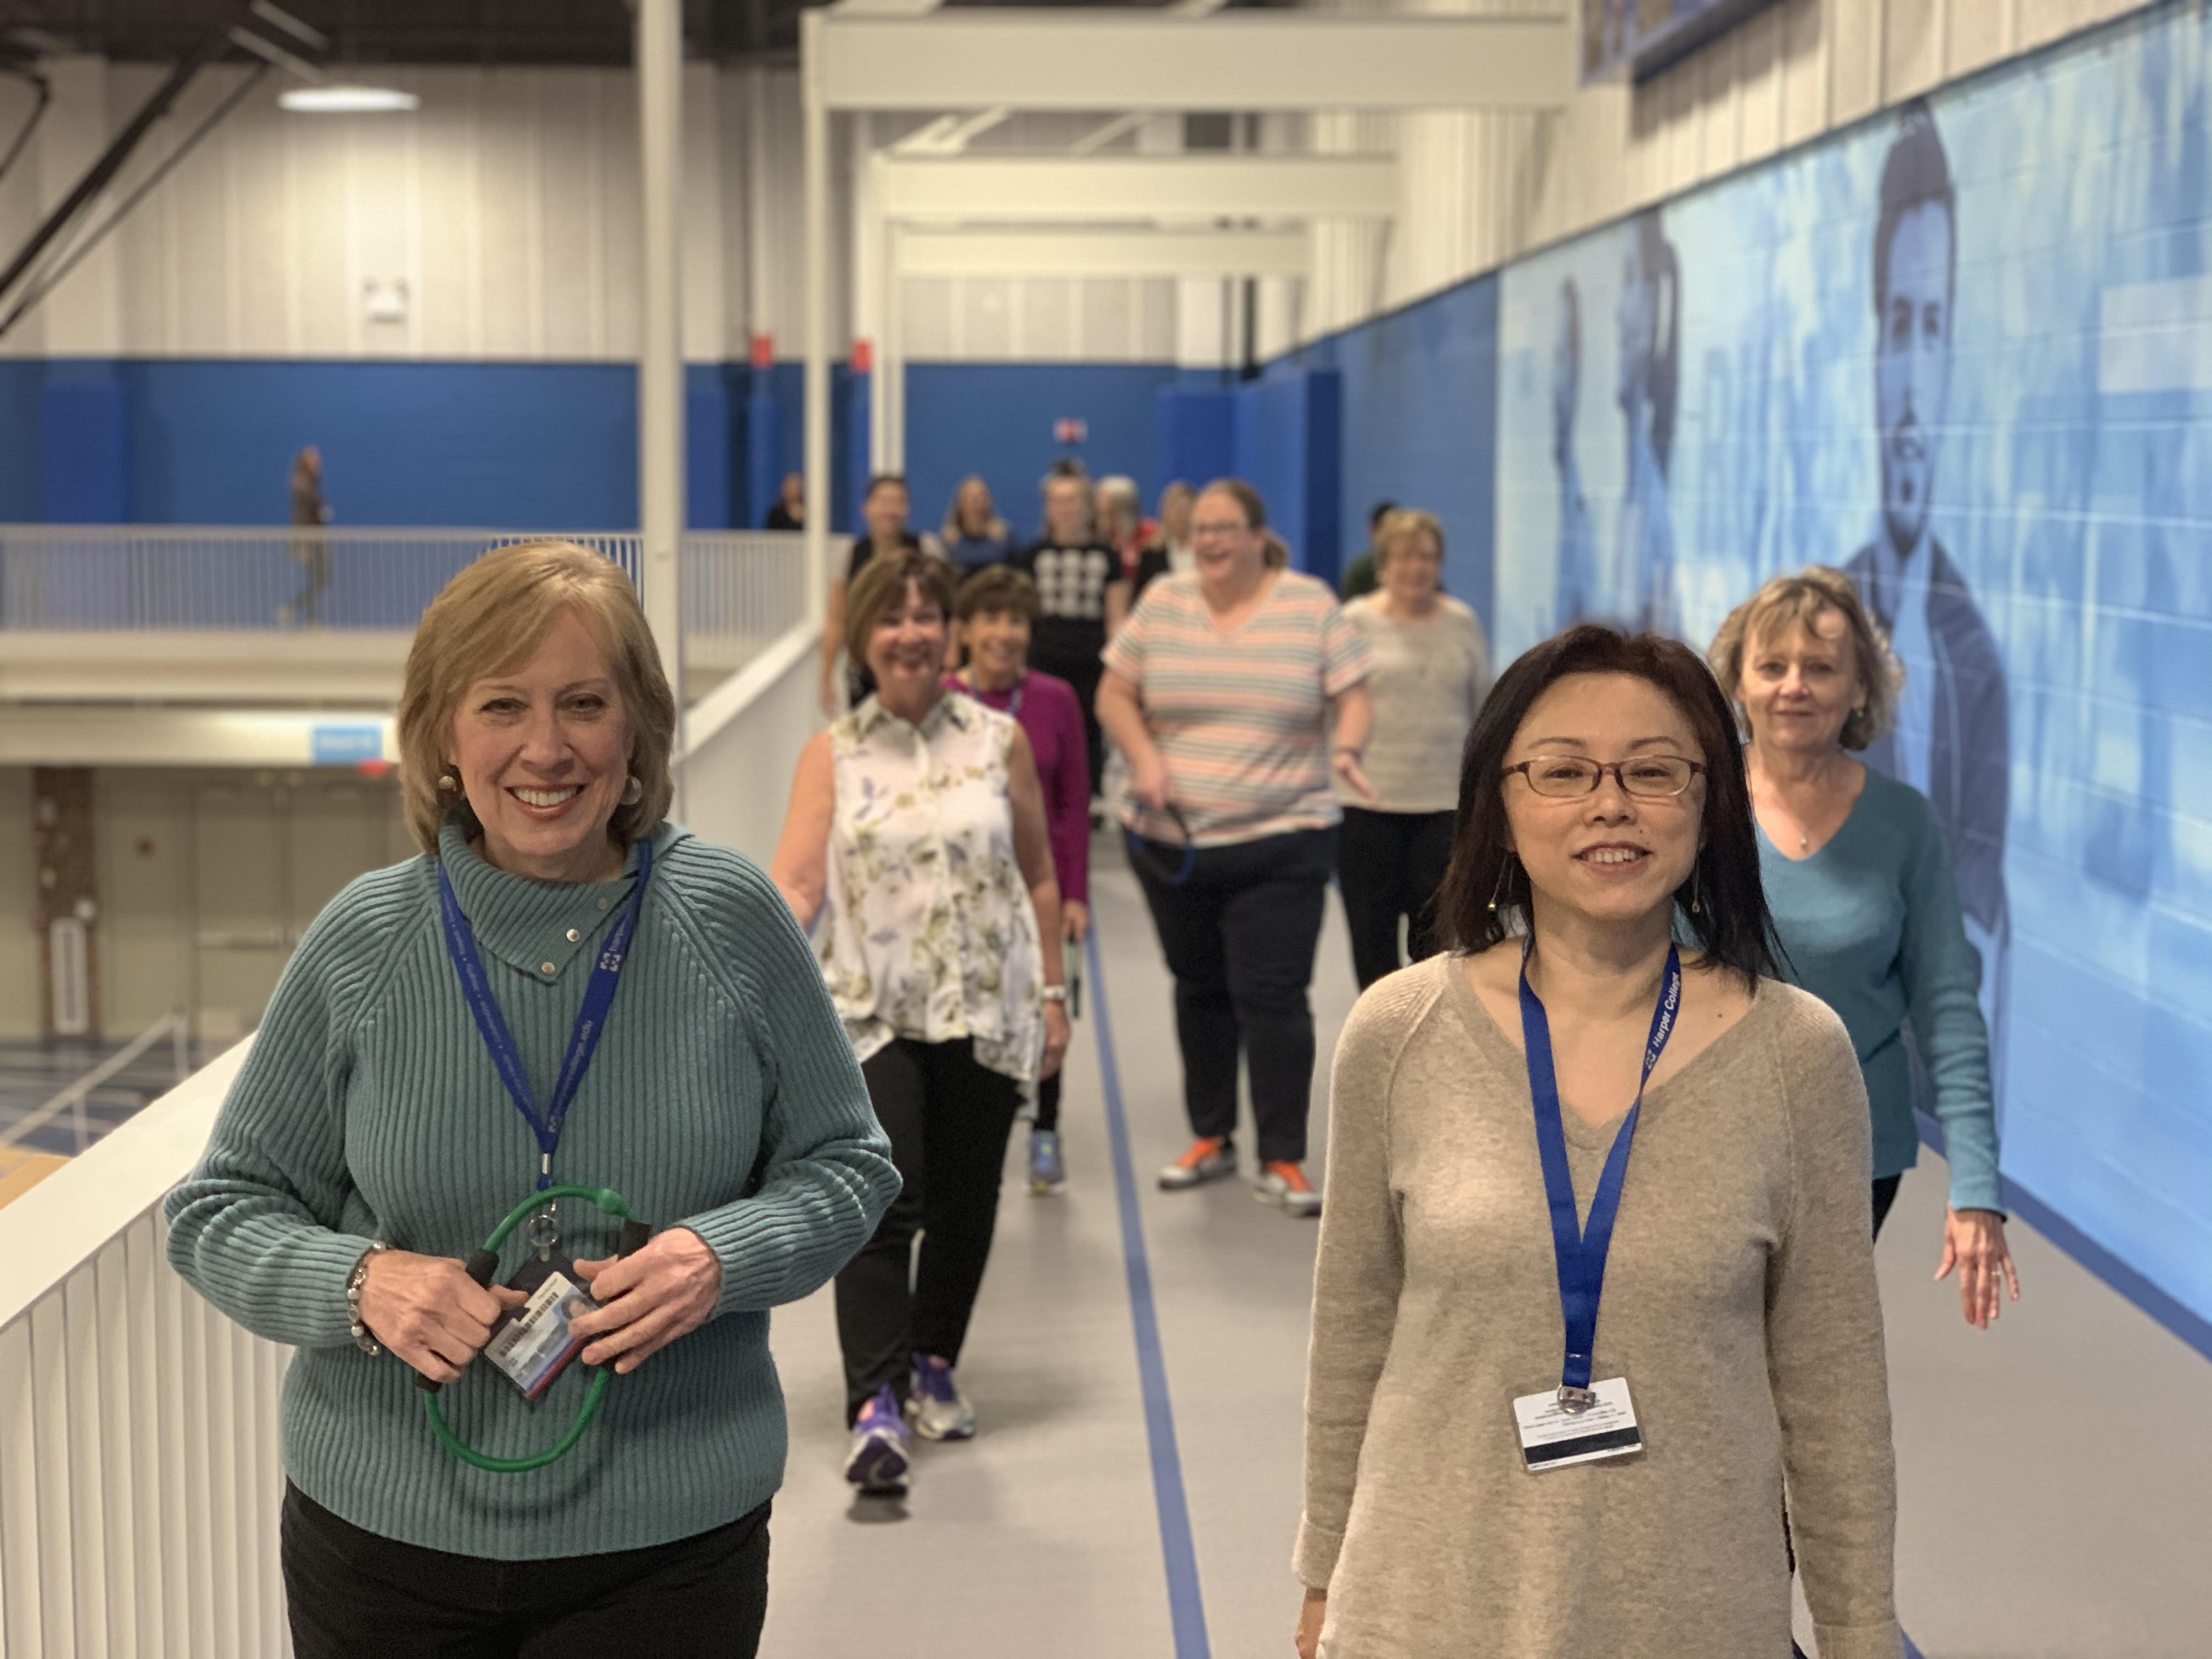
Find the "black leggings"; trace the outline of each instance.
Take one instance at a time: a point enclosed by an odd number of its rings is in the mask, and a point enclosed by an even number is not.
[[[744,1659],[756,1655],[766,1612],[769,1542],[768,1503],[725,1526],[663,1545],[586,1556],[515,1561],[486,1559],[405,1544],[355,1527],[288,1484],[281,1513],[281,1563],[296,1659]]]
[[[899,1037],[868,1059],[861,1069],[877,1117],[891,1143],[893,1161],[904,1183],[869,1242],[836,1277],[835,1300],[847,1382],[848,1421],[882,1388],[902,1384],[914,1354],[927,1354],[957,1363],[990,1255],[1006,1149],[1020,1100],[1018,1083],[979,1064],[969,1039],[933,1044]]]
[[[1308,994],[1335,852],[1336,831],[1331,828],[1292,832],[1199,852],[1188,882],[1177,887],[1163,880],[1152,864],[1173,869],[1180,852],[1158,846],[1136,867],[1175,985],[1175,1003],[1187,1109],[1196,1136],[1228,1138],[1237,1127],[1239,1054],[1248,1070],[1261,1161],[1304,1161],[1316,1040]]]
[[[1900,1174],[1875,1179],[1872,1183],[1871,1197],[1873,1233],[1877,1239],[1898,1194],[1902,1178]]]
[[[1056,1072],[1053,1076],[1042,1079],[1038,1085],[1034,1127],[1038,1131],[1057,1131],[1061,1093],[1061,1077]]]
[[[1356,976],[1362,991],[1400,968],[1399,929],[1401,917],[1408,919],[1408,955],[1416,963],[1434,953],[1434,897],[1443,878],[1452,848],[1453,812],[1391,812],[1346,807],[1340,834],[1337,872],[1347,919]]]

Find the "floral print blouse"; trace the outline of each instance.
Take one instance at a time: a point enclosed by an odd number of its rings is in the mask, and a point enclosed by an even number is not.
[[[872,695],[830,727],[835,801],[830,841],[829,910],[816,944],[828,990],[862,1061],[899,1036],[933,1043],[971,1038],[979,1064],[1024,1082],[1036,1079],[1043,1042],[1042,953],[1032,902],[1015,855],[1008,760],[1017,726],[1012,719],[961,696],[943,695],[917,726],[887,711]]]

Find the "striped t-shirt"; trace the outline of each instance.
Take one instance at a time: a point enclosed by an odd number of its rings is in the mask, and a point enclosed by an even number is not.
[[[1103,654],[1107,667],[1138,685],[1151,735],[1170,769],[1171,793],[1199,847],[1228,845],[1339,822],[1328,763],[1327,701],[1363,681],[1372,670],[1369,649],[1325,584],[1299,573],[1281,571],[1255,611],[1234,632],[1223,632],[1212,623],[1195,574],[1176,574],[1155,580]],[[1121,809],[1124,822],[1150,839],[1174,838],[1173,821],[1129,799]]]

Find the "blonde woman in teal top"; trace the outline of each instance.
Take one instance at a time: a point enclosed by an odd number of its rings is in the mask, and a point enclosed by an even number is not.
[[[299,1659],[380,1659],[435,1653],[752,1654],[766,1601],[768,1505],[783,1477],[787,1425],[769,1344],[769,1312],[824,1285],[867,1239],[900,1184],[844,1032],[796,923],[760,869],[666,823],[675,708],[637,600],[617,566],[574,544],[537,543],[496,550],[455,578],[424,615],[407,666],[400,714],[404,805],[422,856],[356,880],[314,921],[286,969],[197,1170],[167,1200],[169,1261],[210,1302],[257,1334],[293,1348],[282,1402],[283,1576]],[[483,1352],[495,1321],[524,1300],[509,1279],[546,1259],[602,1304],[569,1327],[586,1345],[536,1407]],[[612,1189],[653,1231],[641,1249],[588,1201],[562,1199],[544,1259],[516,1231],[487,1285],[462,1265],[536,1186],[549,1157],[551,1182]],[[573,1449],[541,1467],[500,1470],[463,1461],[432,1432],[417,1377],[432,1383],[451,1431],[480,1456],[530,1462],[575,1419],[598,1365],[615,1374]],[[544,1142],[583,1012],[605,988],[611,958],[615,989],[550,1153]],[[496,1021],[526,1086],[514,1087],[493,1059]]]
[[[1931,1082],[1950,1167],[1949,1203],[1936,1279],[1959,1270],[1964,1316],[1978,1328],[1999,1315],[2001,1281],[2017,1301],[2019,1280],[2005,1239],[1987,1030],[1976,996],[1978,973],[1941,832],[1924,796],[1851,757],[1881,733],[1892,710],[1899,674],[1845,574],[1824,566],[1771,580],[1726,618],[1709,656],[1749,736],[1745,756],[1759,834],[1762,879],[1791,977],[1841,1016],[1861,1061],[1874,1121],[1873,1222],[1877,1233],[1917,1150],[1907,1025]]]

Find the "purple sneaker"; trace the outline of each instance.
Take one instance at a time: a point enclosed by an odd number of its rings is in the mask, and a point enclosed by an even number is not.
[[[854,1425],[852,1443],[844,1469],[845,1478],[866,1495],[898,1497],[907,1493],[908,1480],[908,1432],[893,1389],[887,1385],[866,1402]]]
[[[975,1415],[958,1389],[951,1364],[936,1357],[916,1354],[913,1361],[908,1400],[915,1432],[933,1441],[962,1440],[972,1437],[976,1431]]]

